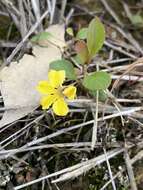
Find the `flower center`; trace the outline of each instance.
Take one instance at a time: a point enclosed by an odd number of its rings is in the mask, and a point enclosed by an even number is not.
[[[62,91],[64,90],[62,89],[64,88],[60,87],[57,89],[57,94],[59,97],[60,98],[64,98],[64,95]]]

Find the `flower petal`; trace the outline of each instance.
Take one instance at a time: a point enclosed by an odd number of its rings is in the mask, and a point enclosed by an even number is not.
[[[63,70],[58,71],[54,70],[50,70],[49,74],[48,75],[49,83],[55,88],[56,88],[62,85],[65,79],[65,71]]]
[[[57,97],[54,95],[50,95],[48,96],[42,97],[40,103],[42,107],[42,109],[47,109],[55,102]]]
[[[55,92],[57,91],[53,88],[54,87],[50,85],[48,81],[40,81],[37,86],[36,89],[42,94],[48,95],[53,94],[57,93]]]
[[[71,100],[73,100],[75,98],[76,94],[76,87],[72,86],[70,86],[64,89],[63,94]]]
[[[53,108],[54,113],[59,116],[63,116],[67,115],[67,114],[69,111],[69,109],[64,99],[62,98],[59,99],[54,103],[52,108]]]

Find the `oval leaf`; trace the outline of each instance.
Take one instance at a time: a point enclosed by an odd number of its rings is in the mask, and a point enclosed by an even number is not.
[[[97,72],[96,72],[90,75],[85,76],[85,78],[83,80],[83,85],[88,89],[93,91],[96,90],[103,90],[107,88],[109,87],[107,86],[109,86],[111,82],[111,78],[109,74],[105,72],[101,71]]]
[[[54,61],[50,63],[50,69],[57,70],[57,71],[60,70],[65,70],[66,74],[66,76],[68,79],[75,80],[76,79],[76,75],[74,69],[74,67],[72,63],[66,60],[63,59],[61,60]]]
[[[87,34],[88,28],[83,28],[79,30],[76,36],[77,39],[79,39],[83,40],[87,38]]]
[[[105,102],[108,96],[107,95],[103,90],[99,90],[99,101],[104,102]],[[92,91],[94,90],[88,92],[94,97],[98,96],[97,95],[97,90]]]
[[[46,31],[42,32],[36,35],[31,38],[31,42],[37,43],[42,40],[47,40],[53,35],[49,32],[44,32]]]
[[[97,52],[101,49],[105,40],[105,31],[104,26],[101,22],[97,16],[96,18],[91,21],[88,28],[87,35],[87,44],[89,52],[91,58],[95,56]]]

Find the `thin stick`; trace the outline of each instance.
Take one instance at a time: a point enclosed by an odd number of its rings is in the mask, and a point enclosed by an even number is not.
[[[39,22],[40,18],[40,11],[39,0],[31,0],[32,6],[36,19],[37,22]],[[43,29],[42,24],[39,24],[39,27],[38,27],[41,32]]]
[[[112,185],[113,189],[114,190],[116,190],[116,187],[113,177],[110,165],[107,155],[106,150],[107,149],[103,148],[105,156],[108,169],[111,180]]]
[[[110,4],[105,1],[107,0],[101,0],[102,3],[108,12],[120,26],[123,26],[123,24],[119,18],[118,16],[109,5]]]
[[[95,146],[97,139],[97,135],[98,121],[98,102],[99,96],[99,92],[97,89],[96,96],[96,109],[94,118],[94,122],[92,136],[91,149],[93,150]]]
[[[5,154],[12,152],[18,151],[17,152],[17,153],[29,151],[36,150],[47,149],[54,148],[59,149],[57,148],[75,147],[73,148],[84,147],[88,147],[92,144],[89,142],[77,142],[75,143],[64,143],[52,144],[48,144],[36,146],[33,146],[29,148],[26,148],[22,150],[17,151],[17,149],[3,150],[0,151],[0,155]],[[102,144],[99,143],[98,142],[97,147]]]
[[[111,179],[99,190],[103,190],[107,188],[106,187],[112,182],[112,179]],[[122,172],[118,172],[117,174],[113,176],[113,180],[115,180],[121,173]]]
[[[125,76],[121,75],[112,75],[111,77],[112,79],[116,79],[119,80],[117,79],[128,81],[137,81],[140,82],[138,81],[143,81],[143,77],[136,76],[130,75],[123,75]],[[115,80],[115,82],[116,82],[116,81]]]
[[[137,190],[137,186],[135,180],[134,173],[132,167],[131,161],[129,155],[127,151],[127,149],[125,149],[124,154],[126,165],[129,177],[130,180],[131,190]]]
[[[143,150],[142,150],[136,154],[131,160],[131,164],[132,164],[142,159],[143,157]]]
[[[127,52],[120,47],[113,45],[110,43],[106,41],[105,40],[104,44],[109,47],[127,56],[134,59],[138,59],[137,58],[136,56],[132,54]]]
[[[17,44],[16,48],[12,51],[11,55],[7,58],[7,63],[10,63],[16,54],[21,48],[22,47],[24,42],[26,42],[26,41],[29,37],[35,30],[39,25],[44,18],[46,17],[49,12],[48,9],[41,17],[39,20],[39,22],[36,22],[31,28],[27,34],[22,40],[19,44]]]
[[[99,104],[98,106],[99,100],[99,92],[97,89],[96,96],[96,110],[94,118],[94,122],[92,136],[91,149],[93,150],[95,146],[97,139],[97,135],[98,121],[98,110]],[[97,62],[96,66],[96,70],[99,71],[99,66]]]
[[[21,129],[17,131],[13,134],[11,135],[7,138],[0,142],[0,146],[1,145],[6,142],[10,139],[13,138],[20,133],[21,133],[33,124],[36,123],[44,117],[44,115],[40,115],[40,116],[33,120],[33,121],[26,125]],[[2,146],[0,149],[3,148]]]
[[[70,19],[71,19],[72,16],[74,12],[74,11],[73,7],[69,12],[67,16],[66,15],[65,23],[68,24]]]
[[[47,0],[48,8],[51,16],[51,13],[52,9],[51,2],[50,0]]]
[[[27,30],[26,17],[23,5],[23,0],[19,1],[18,0],[19,7],[20,13],[21,11],[20,24],[20,30],[22,38],[24,38],[25,34],[26,36]]]
[[[54,16],[56,5],[56,0],[52,0],[52,6],[50,20],[50,24],[52,24],[54,20]]]
[[[101,61],[100,64],[103,65],[111,64],[116,63],[120,63],[132,60],[132,58],[122,58],[120,59],[116,59],[104,61]],[[92,67],[96,65],[96,61],[93,62],[93,63],[88,66],[88,68]],[[97,61],[98,61],[98,60],[97,59]]]
[[[143,58],[142,57],[140,58],[134,62],[130,65],[129,66],[125,71],[114,83],[112,87],[111,92],[113,91],[115,87],[117,87],[118,84],[121,78],[128,73],[138,65],[138,64],[143,63]]]
[[[60,17],[60,22],[62,22],[64,17],[65,10],[67,2],[67,0],[63,0],[62,3],[62,5]]]
[[[135,40],[131,33],[130,33],[126,31],[126,33],[122,28],[117,26],[113,24],[110,24],[111,27],[115,29],[121,34],[122,34],[123,37],[127,39],[130,43],[131,44],[132,44],[135,49],[143,54],[143,50],[139,43]]]

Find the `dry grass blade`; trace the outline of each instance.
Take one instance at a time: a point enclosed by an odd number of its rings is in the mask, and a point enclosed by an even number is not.
[[[138,189],[136,183],[133,170],[131,161],[129,155],[127,151],[127,149],[125,149],[124,154],[125,161],[127,169],[130,182],[131,190],[137,190]]]
[[[37,22],[39,22],[41,16],[40,9],[40,5],[39,0],[31,0],[32,5],[33,9],[36,19]],[[43,29],[42,24],[40,24],[38,28],[39,28],[39,31],[42,31]]]
[[[67,0],[63,0],[62,3],[62,5],[60,17],[60,22],[62,22],[64,18],[64,15],[67,3]]]
[[[14,6],[13,2],[12,2],[8,0],[1,0],[1,4],[2,2],[7,8],[11,10],[11,12],[13,12],[16,16],[20,16],[20,11]]]
[[[116,186],[114,181],[111,169],[110,163],[108,159],[107,152],[106,154],[106,150],[107,149],[103,148],[105,156],[108,169],[111,181],[113,189],[114,190],[116,190]]]
[[[143,54],[143,50],[141,46],[134,38],[131,34],[132,33],[130,33],[126,31],[124,31],[124,29],[117,26],[113,24],[111,24],[111,27],[115,28],[120,34],[130,42],[131,45],[132,43],[132,45],[136,51],[137,53],[138,51],[142,54]],[[124,2],[123,3],[124,5]]]
[[[110,43],[106,41],[104,43],[106,46],[112,48],[110,49],[116,50],[116,51],[121,53],[133,59],[137,59],[137,56],[134,55],[124,50],[123,49],[123,48],[113,45]]]
[[[97,139],[97,135],[98,121],[98,103],[99,95],[99,91],[97,91],[96,96],[96,109],[94,113],[94,111],[91,107],[92,111],[92,112],[94,119],[93,129],[92,136],[91,149],[93,150],[95,146]]]
[[[20,13],[21,13],[20,22],[20,30],[22,38],[22,39],[26,36],[28,29],[27,28],[26,17],[23,4],[23,0],[19,1],[18,1]]]
[[[143,58],[140,58],[138,59],[130,65],[128,67],[125,71],[124,73],[123,71],[123,73],[114,83],[112,87],[111,92],[112,92],[114,88],[116,88],[120,80],[120,78],[121,80],[123,76],[124,78],[124,74],[125,75],[131,71],[133,69],[139,64],[142,64],[143,62]]]
[[[106,189],[108,185],[113,181],[111,180],[115,180],[121,173],[122,172],[118,172],[117,174],[113,176],[113,179],[111,179],[99,190],[103,190]]]
[[[53,23],[55,12],[56,7],[56,3],[57,1],[56,0],[52,0],[51,3],[52,7],[51,5],[51,10],[50,23],[51,25]]]
[[[109,2],[108,4],[106,0],[101,0],[102,3],[108,12],[115,20],[119,25],[123,27],[123,24],[116,13],[112,10],[114,9],[111,9],[110,5],[109,7]]]
[[[139,151],[131,160],[131,162],[132,164],[142,159],[143,157],[143,150]]]
[[[95,114],[93,110],[92,110],[94,121],[93,129],[92,136],[91,149],[93,150],[95,146],[97,139],[97,135],[98,121],[99,107],[99,92],[97,89],[96,96],[96,109]],[[99,66],[100,65],[96,64],[96,70],[99,71]]]
[[[69,146],[71,151],[73,147],[75,150],[75,148],[86,147],[90,147],[91,143],[89,142],[78,142],[76,143],[66,143],[52,144],[48,144],[36,146],[31,146],[33,147],[26,148],[22,150],[21,150],[18,152],[17,149],[4,150],[0,150],[0,155],[3,155],[1,156],[0,156],[2,160],[3,158],[1,157],[7,157],[6,155],[7,153],[11,153],[16,151],[17,153],[24,152],[35,150],[48,149],[53,148],[57,149],[55,148],[69,148]],[[96,147],[101,146],[101,143],[98,143],[96,146]],[[78,152],[78,149],[77,150]]]

